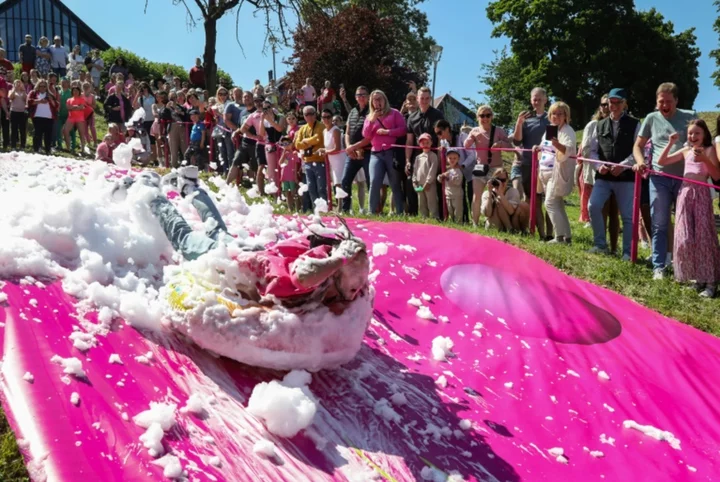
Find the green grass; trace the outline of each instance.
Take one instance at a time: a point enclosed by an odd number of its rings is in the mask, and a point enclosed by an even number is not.
[[[651,267],[643,261],[633,265],[613,256],[590,255],[586,252],[592,245],[592,232],[578,223],[579,207],[577,194],[568,198],[568,214],[570,218],[573,236],[573,245],[551,245],[541,242],[537,238],[482,229],[474,229],[468,225],[442,224],[462,231],[473,232],[500,240],[523,249],[546,261],[571,276],[588,281],[614,291],[663,314],[716,336],[720,336],[720,298],[709,300],[702,299],[692,290],[675,282],[670,278],[660,281],[653,281]],[[0,481],[14,482],[29,480],[13,434],[4,418],[0,416]],[[380,217],[358,216],[362,218],[380,221],[398,221],[441,225],[435,221],[417,217],[397,216],[384,216]],[[105,127],[104,119],[98,118],[98,136],[100,139]],[[710,122],[713,129],[716,113],[701,113]],[[642,261],[649,255],[649,251],[641,249],[639,257]],[[285,206],[279,205],[276,213],[287,214]],[[206,181],[210,176],[203,174]]]

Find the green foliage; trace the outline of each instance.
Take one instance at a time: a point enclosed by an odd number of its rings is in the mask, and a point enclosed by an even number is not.
[[[720,49],[715,49],[710,52],[709,56],[715,60],[718,69],[713,72],[712,77],[714,80],[714,85],[720,88]],[[720,14],[715,20],[713,26],[713,30],[720,35]],[[713,4],[718,10],[719,15],[720,13],[720,0],[714,0]]]
[[[340,11],[337,15],[314,14],[294,33],[294,51],[287,63],[292,66],[292,71],[287,75],[289,83],[298,87],[304,84],[306,78],[313,78],[317,90],[326,78],[337,88],[341,83],[345,85],[350,103],[355,88],[362,84],[371,89],[382,89],[387,95],[392,105],[401,105],[408,90],[407,81],[414,80],[419,84],[425,81],[425,77],[412,72],[410,68],[394,55],[392,47],[395,41],[394,19],[380,18],[373,10],[357,7],[350,7]]]
[[[129,71],[136,79],[143,80],[152,80],[161,79],[165,74],[167,69],[170,68],[173,75],[179,77],[183,81],[188,81],[188,76],[189,68],[169,63],[151,61],[125,49],[119,48],[112,48],[100,53],[105,65],[105,71],[103,75],[102,82],[107,82],[109,69],[115,62],[117,58],[122,57]],[[232,78],[226,73],[218,68],[218,75],[220,82],[227,86],[233,86]]]
[[[636,12],[633,0],[578,0],[573,2],[557,0],[496,0],[488,5],[487,16],[494,24],[493,37],[509,37],[514,65],[501,57],[486,67],[485,74],[491,81],[489,89],[494,96],[526,102],[530,90],[525,90],[519,100],[508,86],[511,82],[545,84],[551,96],[570,104],[574,126],[579,127],[588,121],[597,106],[600,97],[614,87],[624,87],[629,93],[629,109],[638,116],[654,109],[656,88],[661,82],[674,81],[680,89],[680,108],[691,108],[698,93],[698,59],[700,55],[693,29],[676,34],[673,25],[654,9],[644,12]],[[520,76],[516,79],[502,80],[508,70]]]
[[[334,16],[346,9],[353,7],[367,9],[376,13],[380,18],[393,20],[393,42],[390,48],[393,58],[398,59],[401,63],[421,77],[426,77],[431,60],[430,47],[436,44],[435,40],[428,35],[429,22],[426,14],[417,7],[425,0],[315,0],[316,4],[329,16]],[[306,21],[316,14],[316,10],[308,8],[303,11],[303,20]]]

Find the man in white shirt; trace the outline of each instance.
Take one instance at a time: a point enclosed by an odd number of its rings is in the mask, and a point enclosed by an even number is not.
[[[54,44],[49,48],[51,55],[51,69],[61,78],[65,76],[67,72],[68,57],[68,53],[65,47],[61,45],[61,38],[58,36],[54,36]]]

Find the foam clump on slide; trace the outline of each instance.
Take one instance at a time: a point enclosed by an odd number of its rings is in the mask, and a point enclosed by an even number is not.
[[[263,382],[255,386],[248,403],[248,412],[264,422],[268,432],[281,437],[291,438],[311,425],[317,410],[317,405],[312,394],[307,386],[312,379],[306,371],[292,371],[282,381],[274,380],[267,382]]]
[[[68,358],[63,358],[57,355],[55,355],[51,358],[51,362],[62,366],[63,370],[63,373],[73,376],[77,378],[86,378],[86,373],[82,367],[82,363],[79,359],[74,357]]]
[[[454,345],[453,341],[448,337],[439,336],[432,340],[432,348],[431,350],[433,359],[437,361],[446,361],[448,357],[453,356],[452,349]]]
[[[659,441],[666,441],[674,450],[681,450],[681,441],[674,436],[671,432],[662,430],[650,425],[641,425],[632,420],[626,420],[622,423],[624,427],[634,429],[642,433]]]

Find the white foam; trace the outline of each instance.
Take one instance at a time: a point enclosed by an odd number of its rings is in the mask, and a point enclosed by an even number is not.
[[[260,383],[254,387],[248,403],[248,412],[263,421],[268,431],[273,434],[283,437],[292,437],[312,424],[317,408],[314,398],[307,386],[288,386],[277,380]],[[301,377],[293,376],[289,382],[296,382]]]
[[[650,425],[641,425],[632,420],[626,420],[622,423],[625,428],[629,428],[637,430],[648,436],[660,441],[666,441],[674,450],[681,450],[680,444],[681,442],[670,432],[662,430]]]
[[[450,338],[446,337],[439,336],[432,340],[432,347],[431,351],[434,360],[439,361],[445,361],[450,356],[452,356],[452,349],[454,344]]]

